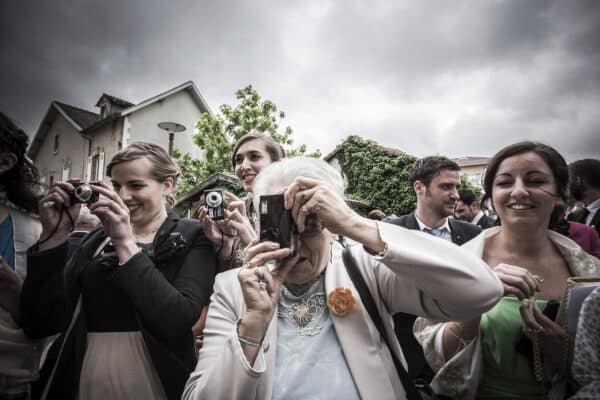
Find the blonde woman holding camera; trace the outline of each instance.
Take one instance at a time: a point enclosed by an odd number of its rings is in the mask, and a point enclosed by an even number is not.
[[[81,205],[73,194],[75,187],[70,182],[57,182],[40,202],[40,214],[43,228],[40,241],[27,252],[30,272],[23,286],[22,308],[24,312],[24,329],[32,338],[61,333],[42,372],[41,385],[33,392],[33,398],[76,399],[80,400],[145,398],[152,399],[178,399],[195,361],[191,328],[208,300],[214,278],[216,261],[212,246],[206,238],[198,221],[181,219],[166,210],[179,173],[177,166],[162,147],[151,143],[137,142],[116,154],[106,168],[113,187],[104,182],[90,185],[92,192],[101,196],[87,206],[102,221],[102,228],[92,231],[82,239],[78,246],[68,246],[67,237],[79,213]]]

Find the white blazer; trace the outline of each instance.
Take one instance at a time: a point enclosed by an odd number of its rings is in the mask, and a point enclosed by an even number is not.
[[[504,293],[501,282],[482,260],[451,243],[424,233],[385,223],[378,223],[381,237],[388,246],[388,253],[382,258],[371,256],[359,245],[352,246],[352,253],[375,300],[393,348],[400,360],[407,366],[394,333],[392,315],[400,311],[428,317],[437,320],[464,320],[479,315],[494,306]],[[266,333],[262,347],[253,366],[246,360],[237,337],[236,324],[246,309],[237,275],[238,269],[217,275],[207,318],[202,349],[199,354],[199,361],[184,390],[183,399],[260,399],[271,400],[277,341],[277,318],[273,319]],[[364,399],[406,399],[405,394],[388,350],[358,296],[341,258],[341,246],[334,242],[334,249],[325,274],[325,288],[327,294],[337,287],[350,287],[357,302],[356,310],[343,317],[331,316],[336,333],[360,396]]]

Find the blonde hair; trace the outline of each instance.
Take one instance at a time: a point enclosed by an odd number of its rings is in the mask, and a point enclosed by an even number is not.
[[[149,160],[153,167],[150,172],[153,179],[159,182],[164,182],[170,177],[173,182],[173,188],[175,188],[177,180],[180,175],[180,170],[178,166],[163,147],[153,143],[139,141],[131,143],[130,145],[115,154],[107,166],[107,175],[111,177],[112,168],[121,163],[136,160],[144,157]],[[175,200],[172,195],[167,195],[167,205],[172,206]]]

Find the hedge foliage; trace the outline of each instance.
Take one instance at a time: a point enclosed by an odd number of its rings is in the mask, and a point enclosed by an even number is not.
[[[339,146],[341,147],[336,155],[348,184],[346,192],[347,197],[365,202],[374,208],[378,208],[387,214],[395,214],[399,216],[411,212],[416,206],[416,198],[408,179],[412,165],[416,159],[408,154],[393,155],[380,146],[375,141],[363,139],[359,136],[350,136]]]

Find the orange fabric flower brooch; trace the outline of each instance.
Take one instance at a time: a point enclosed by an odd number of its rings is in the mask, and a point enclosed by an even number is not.
[[[352,294],[351,289],[344,287],[337,287],[329,293],[327,300],[327,304],[330,310],[335,316],[339,317],[343,317],[356,309],[356,300]]]

